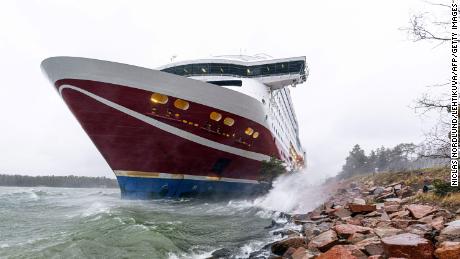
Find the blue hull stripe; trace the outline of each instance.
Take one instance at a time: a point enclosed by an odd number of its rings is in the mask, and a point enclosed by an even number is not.
[[[116,176],[121,190],[122,198],[133,199],[147,199],[167,197],[176,198],[183,197],[206,196],[214,195],[223,196],[249,196],[259,194],[265,190],[267,186],[263,184],[242,183],[236,182],[210,181],[183,179],[146,178],[138,177]]]

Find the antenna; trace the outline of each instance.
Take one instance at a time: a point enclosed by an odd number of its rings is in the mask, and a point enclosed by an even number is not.
[[[175,54],[171,56],[170,61],[170,62],[174,62],[172,61],[177,58],[177,54],[176,56]]]

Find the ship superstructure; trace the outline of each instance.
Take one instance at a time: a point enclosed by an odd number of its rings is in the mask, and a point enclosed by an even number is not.
[[[250,194],[258,191],[262,177],[260,171],[261,161],[276,157],[284,161],[289,168],[295,170],[304,166],[305,153],[300,144],[298,125],[288,86],[304,83],[308,74],[304,57],[273,59],[235,55],[170,63],[155,70],[106,61],[72,57],[55,57],[47,59],[41,64],[43,69],[77,119],[117,176],[123,197],[139,198],[192,196],[202,194]]]

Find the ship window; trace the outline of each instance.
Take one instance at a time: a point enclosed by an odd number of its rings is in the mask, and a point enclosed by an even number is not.
[[[252,76],[255,77],[260,76],[261,74],[261,66],[254,66],[251,68]]]
[[[207,64],[194,64],[192,65],[193,71],[192,75],[193,74],[196,75],[203,74],[207,74],[209,70],[209,65]]]
[[[280,74],[297,73],[302,73],[305,66],[304,61],[291,61],[289,62],[285,62],[268,64],[251,66],[247,66],[234,64],[214,63],[203,63],[183,65],[176,66],[163,69],[162,71],[183,76],[200,75],[208,74],[217,75],[229,75],[239,77],[250,77],[267,76]]]
[[[221,64],[215,63],[217,64],[209,64],[209,73],[212,74],[227,74],[227,65],[225,64]]]
[[[157,93],[153,93],[151,96],[150,100],[154,103],[165,104],[168,102],[168,96],[161,94]]]
[[[245,134],[250,135],[252,135],[254,131],[252,128],[249,127],[245,130]]]
[[[277,63],[276,66],[276,73],[278,74],[282,73],[286,73],[289,72],[288,63]]]
[[[184,110],[190,109],[189,108],[189,102],[186,101],[181,99],[176,99],[174,103],[174,106],[179,109]]]
[[[225,125],[229,126],[233,126],[235,121],[234,120],[234,119],[227,117],[226,117],[223,122]]]
[[[258,138],[259,134],[258,132],[254,132],[253,134],[253,138]]]
[[[289,62],[289,72],[293,73],[297,73],[301,71],[303,67],[303,62],[301,61],[292,61],[294,62]]]
[[[242,81],[240,80],[221,80],[219,81],[207,81],[207,83],[210,83],[215,85],[224,86],[242,86]]]
[[[210,115],[210,119],[214,120],[215,121],[220,121],[222,117],[222,115],[220,113],[216,112],[211,112]]]

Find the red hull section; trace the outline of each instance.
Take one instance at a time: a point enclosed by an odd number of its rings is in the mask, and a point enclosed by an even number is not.
[[[87,95],[66,87],[62,92],[62,97],[89,136],[113,170],[146,172],[151,173],[184,174],[190,175],[255,180],[259,180],[260,161],[230,153],[194,142],[158,128],[98,101]],[[278,150],[269,130],[258,124],[245,118],[196,103],[190,103],[190,108],[185,111],[175,108],[172,104],[176,98],[171,97],[167,104],[155,104],[150,101],[152,92],[128,87],[92,81],[67,79],[56,81],[57,89],[62,85],[71,85],[87,91],[131,110],[172,126],[209,140],[236,148],[266,155],[279,157]],[[235,120],[234,126],[228,126],[210,119],[209,114],[214,111],[221,113],[224,118],[228,116]],[[260,133],[257,139],[249,136],[243,132],[249,127]]]

